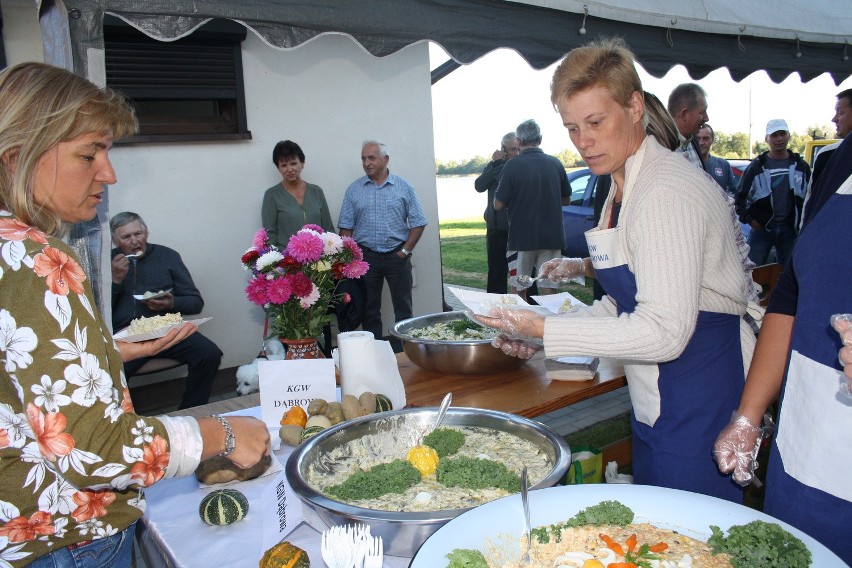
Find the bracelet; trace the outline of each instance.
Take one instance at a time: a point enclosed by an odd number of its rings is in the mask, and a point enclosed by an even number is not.
[[[227,457],[234,452],[236,445],[235,437],[229,421],[221,415],[214,415],[213,417],[219,421],[223,427],[225,432],[225,448],[223,452],[217,455]]]

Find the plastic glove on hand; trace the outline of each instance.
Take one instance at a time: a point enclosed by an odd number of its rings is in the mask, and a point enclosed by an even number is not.
[[[839,333],[843,346],[839,352],[839,358],[840,362],[844,367],[844,372],[847,378],[852,381],[852,314],[836,314],[831,317],[831,326]],[[849,391],[852,394],[852,382],[847,386]]]
[[[553,282],[568,282],[574,278],[585,275],[585,264],[583,259],[579,258],[555,258],[543,263],[540,269],[540,277]]]
[[[757,456],[761,442],[766,432],[764,428],[754,425],[748,418],[735,412],[730,423],[719,435],[714,445],[714,455],[720,471],[724,473],[733,473],[733,480],[744,487],[750,484],[754,477],[754,472],[757,466]]]
[[[484,325],[497,329],[511,339],[528,338],[543,338],[544,326],[544,316],[532,310],[516,307],[493,307],[487,315],[476,315],[475,319]]]
[[[543,345],[519,339],[512,339],[504,334],[500,334],[492,340],[492,346],[498,348],[506,354],[512,356],[522,359],[530,359],[539,351],[543,349]]]

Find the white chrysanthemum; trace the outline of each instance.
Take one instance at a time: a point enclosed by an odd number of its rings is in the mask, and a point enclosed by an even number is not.
[[[312,283],[312,290],[306,297],[300,298],[300,306],[306,309],[312,306],[316,303],[320,296],[320,290],[316,285]]]
[[[258,257],[256,264],[257,270],[262,271],[266,269],[274,266],[278,264],[284,257],[280,252],[276,251],[270,251]]]
[[[343,246],[343,241],[341,236],[336,233],[330,232],[326,232],[320,235],[324,245],[323,255],[331,255],[339,253]]]

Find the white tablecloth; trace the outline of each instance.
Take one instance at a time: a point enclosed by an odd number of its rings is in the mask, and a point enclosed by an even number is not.
[[[226,566],[230,568],[256,568],[264,551],[262,545],[262,517],[259,513],[264,505],[261,498],[264,488],[276,479],[277,474],[242,483],[224,485],[238,489],[249,500],[249,514],[242,521],[226,526],[209,526],[201,521],[198,511],[200,501],[211,489],[201,487],[194,476],[163,480],[146,490],[147,510],[138,524],[137,536],[143,556],[149,567],[177,567]],[[314,527],[324,529],[326,524],[305,507],[306,520],[285,538],[307,552],[313,566],[324,567],[320,552],[320,533]],[[403,568],[409,565],[410,559],[385,555],[384,568]],[[275,454],[283,466],[293,448],[283,445]],[[235,414],[260,417],[259,406]]]

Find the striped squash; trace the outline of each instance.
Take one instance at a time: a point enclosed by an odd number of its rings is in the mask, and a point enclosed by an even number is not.
[[[259,564],[259,568],[310,568],[310,563],[309,558],[306,552],[290,543],[291,542],[284,541],[266,551],[263,556]]]
[[[232,489],[219,489],[211,492],[204,497],[199,506],[199,515],[204,522],[209,525],[227,525],[242,520],[248,512],[249,508],[249,504],[247,498],[239,491]]]
[[[393,409],[392,403],[388,397],[382,394],[376,394],[376,405],[375,412],[382,412],[389,411]]]

